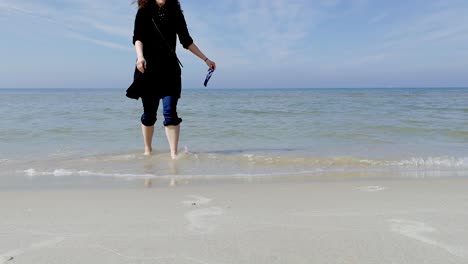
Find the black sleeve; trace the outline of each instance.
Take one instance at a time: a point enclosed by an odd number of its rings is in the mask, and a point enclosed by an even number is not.
[[[180,42],[185,49],[189,49],[188,48],[193,42],[193,40],[190,35],[187,26],[185,19],[185,18],[181,9],[180,4],[178,4],[177,11],[177,33]]]
[[[135,46],[135,42],[138,40],[144,43],[145,37],[145,25],[144,21],[145,19],[144,11],[141,9],[139,9],[136,15],[134,26],[133,39],[133,43]]]

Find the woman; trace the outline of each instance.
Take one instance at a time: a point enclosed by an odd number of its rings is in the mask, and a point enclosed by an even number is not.
[[[152,140],[159,101],[162,100],[163,104],[164,125],[172,159],[176,159],[179,138],[181,118],[178,117],[176,109],[181,93],[181,70],[175,52],[177,37],[184,48],[189,50],[203,61],[212,69],[216,70],[216,64],[205,56],[195,44],[189,34],[179,0],[138,0],[138,10],[135,21],[133,40],[136,49],[137,59],[134,79],[142,77],[145,88],[138,94],[142,99],[144,112],[141,119],[145,148],[144,155],[150,155],[152,151]]]

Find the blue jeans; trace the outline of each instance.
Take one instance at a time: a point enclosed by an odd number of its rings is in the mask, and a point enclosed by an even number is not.
[[[141,123],[145,126],[153,126],[157,119],[156,114],[157,116],[157,111],[159,106],[159,102],[162,98],[163,104],[163,115],[165,120],[164,122],[164,126],[175,126],[179,125],[182,121],[182,119],[178,117],[177,112],[177,108],[178,96],[166,96],[162,97],[158,96],[143,96],[142,100],[144,111],[143,115],[141,117]]]

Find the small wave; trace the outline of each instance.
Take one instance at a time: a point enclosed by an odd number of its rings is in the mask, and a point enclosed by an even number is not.
[[[257,150],[237,150],[206,152],[190,152],[186,146],[180,153],[180,158],[181,162],[195,162],[198,164],[222,164],[240,166],[260,166],[274,168],[318,168],[351,167],[359,168],[368,167],[412,167],[421,168],[425,167],[429,169],[434,167],[443,168],[468,168],[468,157],[451,157],[447,156],[435,157],[413,157],[397,160],[364,159],[359,157],[347,156],[328,156],[322,157],[310,156],[306,154],[298,155],[294,155],[295,149],[278,149],[283,154],[263,154],[261,149]],[[157,153],[149,157],[145,156],[140,153],[130,152],[132,153],[120,153],[85,157],[82,161],[119,162],[136,162],[149,159],[156,162],[161,161],[167,161],[169,156],[165,153]]]
[[[342,156],[330,157],[298,157],[281,155],[275,156],[254,154],[250,153],[235,155],[227,155],[216,153],[191,153],[192,157],[188,156],[188,158],[195,158],[200,161],[207,160],[213,160],[237,162],[244,162],[253,165],[288,166],[315,167],[354,167],[385,166],[406,167],[410,166],[417,167],[429,167],[458,168],[468,168],[468,157],[417,157],[399,160],[381,160],[363,159],[355,157]]]
[[[352,172],[356,175],[364,174],[375,175],[380,172],[395,175],[411,175],[406,173],[432,175],[468,175],[468,157],[451,157],[447,156],[435,157],[414,157],[395,159],[369,159],[353,156],[315,156],[297,151],[283,151],[264,153],[264,150],[252,150],[201,152],[190,152],[186,146],[182,151],[177,161],[172,161],[167,153],[158,153],[152,156],[145,156],[139,152],[111,153],[81,157],[71,157],[63,158],[52,157],[33,163],[22,163],[14,166],[17,173],[23,175],[33,177],[43,176],[68,177],[108,177],[129,179],[138,178],[158,178],[177,177],[183,179],[237,178],[288,176],[303,175],[307,177],[318,174],[327,175]],[[8,160],[2,159],[0,165]]]
[[[134,161],[127,165],[120,160],[113,160],[122,165],[119,172],[94,171],[83,169],[67,169],[59,168],[52,170],[38,170],[33,168],[15,171],[29,177],[42,176],[54,176],[59,177],[82,176],[117,177],[122,178],[132,178],[175,177],[193,177],[197,178],[210,177],[255,177],[268,176],[297,175],[343,171],[387,170],[392,171],[419,171],[423,172],[438,171],[457,171],[465,173],[468,171],[468,158],[442,157],[414,158],[393,161],[389,160],[378,160],[360,159],[352,157],[309,158],[303,157],[265,156],[252,154],[234,155],[207,154],[187,154],[181,159],[182,165],[177,169],[178,173],[170,173],[163,167],[152,173],[127,173],[126,170],[135,172]],[[73,162],[77,168],[82,167],[83,164]],[[228,171],[222,169],[229,167]]]
[[[93,160],[104,161],[126,161],[145,158],[144,156],[135,154],[123,154],[119,155],[103,155],[86,158],[87,161]]]
[[[54,176],[58,177],[71,176],[96,176],[127,177],[154,177],[157,175],[147,174],[129,174],[109,173],[105,173],[88,171],[76,170],[56,169],[52,171],[38,171],[34,169],[31,169],[33,168],[22,171],[17,171],[17,173],[24,173],[24,175],[32,177],[41,176]]]
[[[416,166],[421,167],[419,166],[430,167],[435,167],[458,168],[468,168],[468,158],[450,158],[431,157],[427,158],[414,158],[397,162],[396,165],[405,166]]]
[[[225,174],[192,174],[182,175],[174,174],[166,175],[144,174],[120,173],[109,173],[101,172],[85,171],[71,170],[57,169],[53,171],[38,171],[34,169],[30,169],[22,171],[17,171],[17,173],[24,173],[25,176],[33,177],[42,176],[54,176],[58,177],[75,176],[88,176],[101,177],[128,178],[132,179],[135,178],[171,178],[176,177],[182,179],[208,179],[226,177],[230,178],[230,177],[234,178],[239,177],[239,178],[252,177],[274,177],[278,176],[299,175],[308,175],[317,173],[322,171],[320,170],[316,170],[293,172],[269,173],[253,173],[251,174],[247,173]]]
[[[383,166],[406,167],[411,167],[422,168],[420,167],[429,168],[468,168],[468,157],[461,158],[449,157],[428,157],[426,158],[414,158],[406,159],[398,161],[372,160],[366,160],[364,159],[360,160],[360,163],[369,165],[374,166]]]
[[[29,169],[23,171],[26,176],[31,176],[29,177],[38,176],[52,175],[55,176],[69,176],[73,175],[73,172],[71,171],[66,170],[62,169],[57,169],[53,171],[49,172],[39,172],[34,169]],[[16,172],[20,172],[22,171],[18,171]]]

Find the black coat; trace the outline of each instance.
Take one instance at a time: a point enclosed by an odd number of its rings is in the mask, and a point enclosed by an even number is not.
[[[163,96],[167,95],[180,96],[181,92],[181,70],[176,57],[172,52],[176,50],[177,35],[183,47],[187,49],[193,42],[187,28],[186,22],[178,1],[168,1],[164,7],[161,8],[151,0],[151,4],[139,9],[136,15],[134,28],[133,45],[138,40],[143,43],[143,55],[148,63],[144,75],[135,68],[134,77],[134,81],[127,91],[127,97],[137,99],[143,96],[154,95]],[[157,30],[153,23],[153,18],[156,23],[165,40]]]

